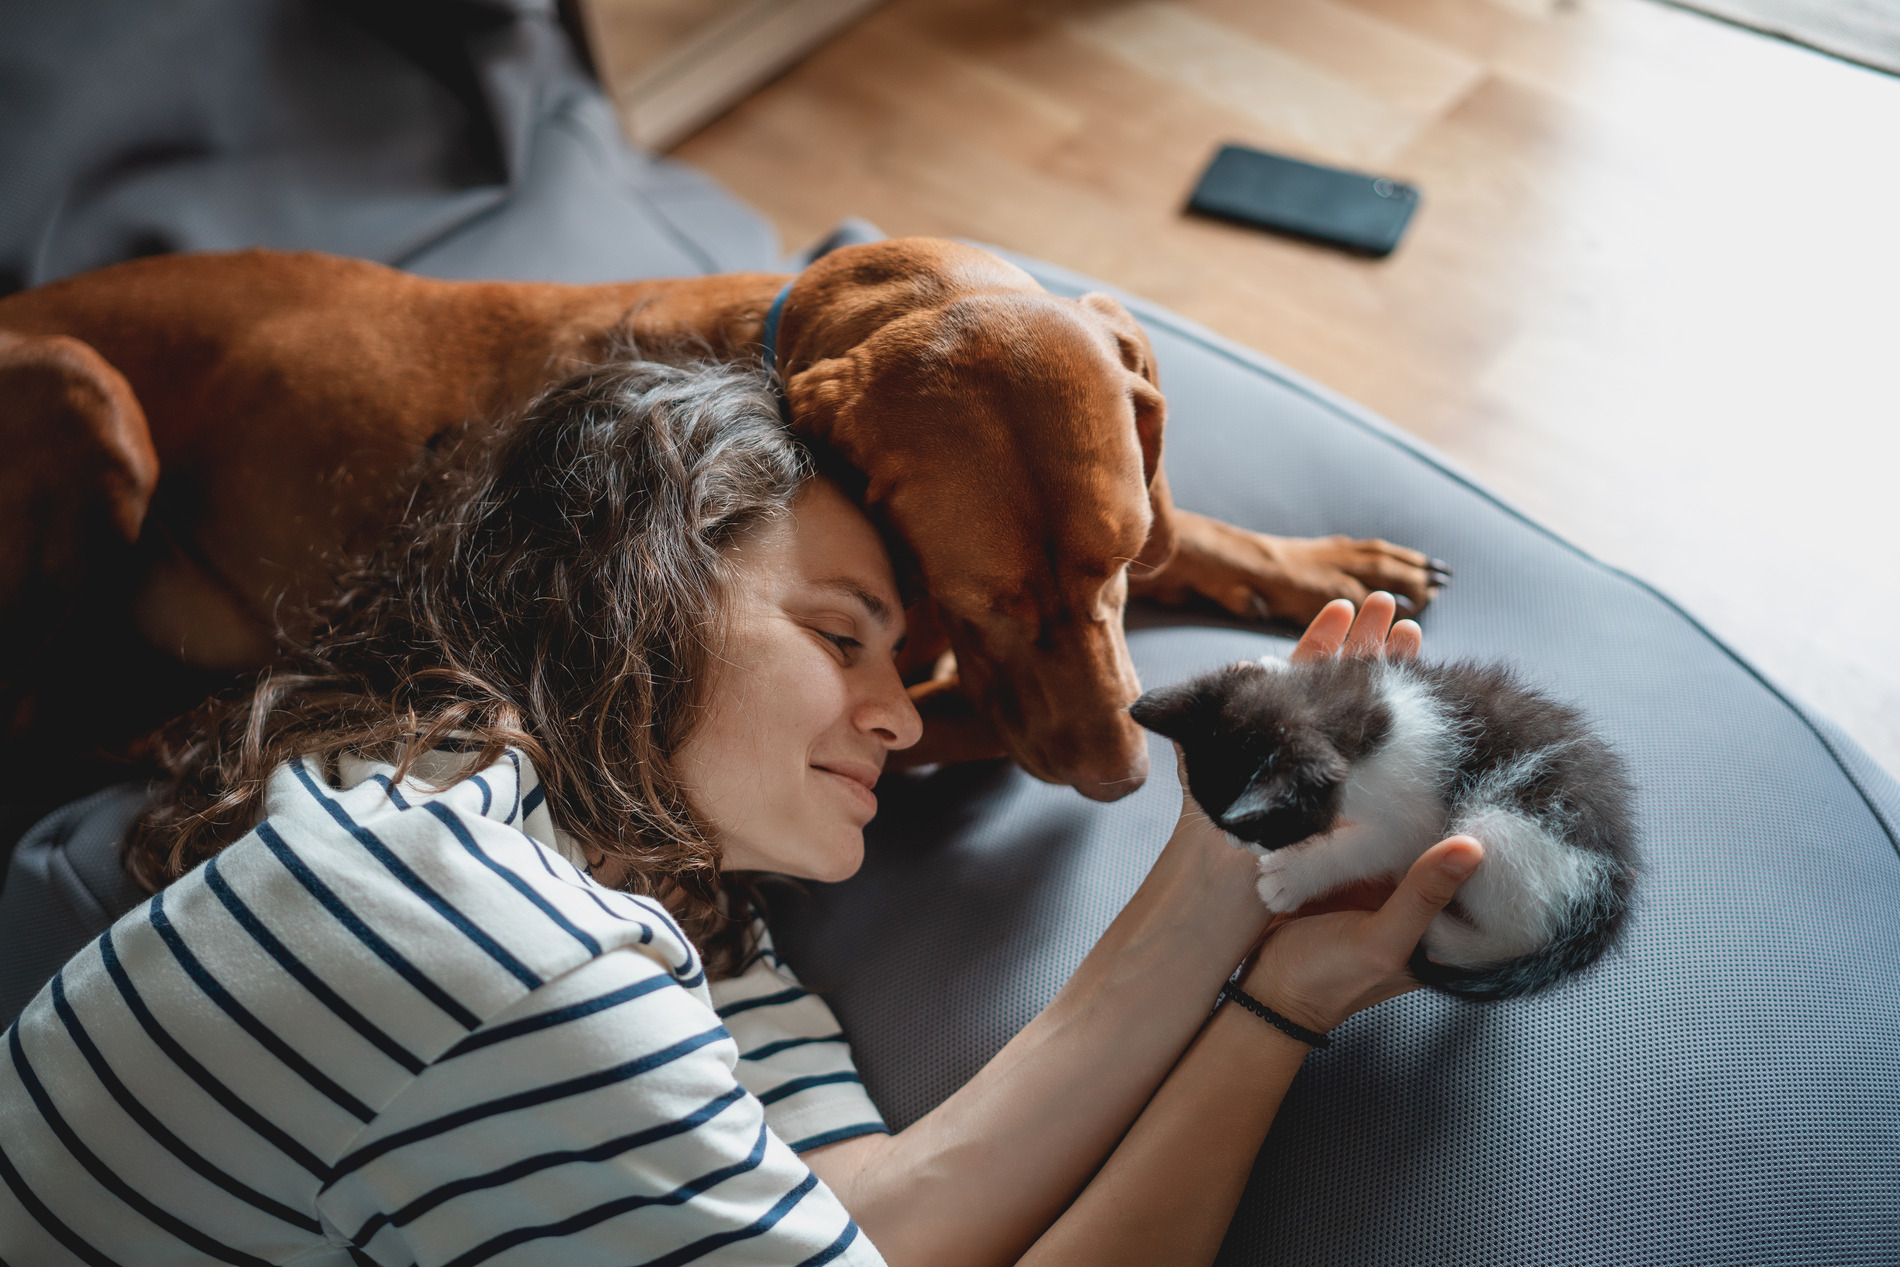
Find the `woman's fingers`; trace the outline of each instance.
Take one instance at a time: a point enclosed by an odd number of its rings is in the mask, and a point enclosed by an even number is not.
[[[1401,620],[1391,628],[1385,646],[1385,654],[1390,658],[1412,659],[1417,657],[1422,648],[1422,628],[1413,620]]]
[[[1326,605],[1310,624],[1289,657],[1291,661],[1300,662],[1325,658],[1338,653],[1354,625],[1355,607],[1348,599],[1336,599]]]
[[[1401,962],[1407,960],[1431,923],[1483,860],[1483,847],[1473,836],[1457,835],[1440,842],[1427,851],[1413,864],[1401,884],[1375,917],[1375,936],[1383,950]]]
[[[1382,591],[1371,593],[1364,601],[1344,642],[1343,648],[1344,654],[1364,658],[1376,657],[1381,654],[1397,613],[1397,603],[1393,596]]]
[[[1309,626],[1288,658],[1296,663],[1342,654],[1368,658],[1384,655],[1399,658],[1415,658],[1422,646],[1422,631],[1414,620],[1393,621],[1398,612],[1398,600],[1386,592],[1373,592],[1356,611],[1349,600],[1337,599],[1327,605]]]

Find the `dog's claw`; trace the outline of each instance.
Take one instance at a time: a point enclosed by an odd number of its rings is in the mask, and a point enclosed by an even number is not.
[[[1436,574],[1441,574],[1448,579],[1453,575],[1447,563],[1442,560],[1433,558],[1428,560],[1427,566],[1430,571]]]
[[[1270,619],[1272,615],[1271,609],[1265,598],[1257,593],[1249,595],[1248,605],[1249,613],[1256,620],[1265,621]]]
[[[1396,609],[1401,615],[1408,616],[1415,615],[1419,608],[1411,599],[1403,595],[1393,594]]]

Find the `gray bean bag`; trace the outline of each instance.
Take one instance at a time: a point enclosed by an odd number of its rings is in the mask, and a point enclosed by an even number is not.
[[[579,64],[551,0],[170,0],[0,0],[0,293],[149,253],[261,246],[352,254],[435,276],[590,281],[772,268],[780,255],[770,223],[694,169],[623,146],[611,108]]]
[[[1637,771],[1647,878],[1621,953],[1546,996],[1491,1005],[1416,992],[1352,1018],[1297,1079],[1258,1162],[1221,1257],[1222,1263],[1413,1267],[1419,1264],[1896,1264],[1900,1248],[1900,788],[1838,730],[1804,710],[1661,595],[1530,523],[1421,445],[1329,391],[1166,311],[1121,295],[1152,336],[1170,409],[1165,461],[1179,503],[1265,532],[1386,536],[1448,560],[1457,580],[1424,615],[1428,654],[1508,659],[1544,688],[1579,704]],[[849,882],[779,899],[772,919],[781,949],[807,980],[828,987],[872,1093],[894,1127],[914,1121],[968,1078],[1053,995],[1136,887],[1170,830],[1180,801],[1172,763],[1156,741],[1153,779],[1130,799],[1101,806],[998,765],[883,782],[864,870]],[[1291,644],[1231,621],[1135,609],[1128,620],[1136,666],[1150,687]],[[1048,265],[1018,260],[1057,294],[1102,287]]]
[[[1182,504],[1272,532],[1384,535],[1450,560],[1459,577],[1423,620],[1432,654],[1503,657],[1582,706],[1639,771],[1648,878],[1622,953],[1547,997],[1482,1006],[1416,993],[1361,1014],[1306,1063],[1268,1140],[1222,1256],[1230,1264],[1900,1263],[1900,789],[1834,728],[1804,711],[1656,592],[1568,547],[1375,418],[1261,357],[1126,296],[1153,336],[1172,413],[1166,462]],[[337,15],[373,5],[199,0],[146,17],[131,3],[0,4],[0,265],[28,283],[157,248],[315,245],[447,275],[595,280],[772,265],[764,221],[691,172],[619,150],[599,96],[569,64],[545,4],[442,0],[431,11],[467,19],[456,47],[404,63]],[[1170,761],[1145,789],[1105,806],[993,764],[886,782],[867,866],[852,882],[779,898],[773,921],[782,949],[806,978],[829,988],[874,1095],[894,1125],[910,1123],[957,1087],[1050,998],[1138,883],[1171,827],[1178,798]],[[124,801],[115,793],[41,824],[14,856],[0,908],[0,992],[28,990],[57,937],[80,943],[110,915],[109,859]],[[1227,620],[1135,609],[1129,639],[1145,682],[1162,683],[1285,643]],[[1081,278],[1023,260],[1054,291],[1090,289]],[[257,58],[287,58],[302,76],[258,73]],[[495,130],[489,150],[458,131],[473,121]],[[163,140],[175,128],[219,163]],[[255,101],[209,89],[243,84]]]

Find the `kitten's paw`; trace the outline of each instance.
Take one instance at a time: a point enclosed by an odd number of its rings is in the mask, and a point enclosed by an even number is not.
[[[1260,860],[1256,891],[1267,908],[1277,914],[1294,912],[1303,904],[1307,896],[1303,887],[1295,884],[1289,868],[1280,863],[1277,854],[1270,853]]]

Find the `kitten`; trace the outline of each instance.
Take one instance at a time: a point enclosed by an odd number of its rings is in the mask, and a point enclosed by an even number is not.
[[[1337,657],[1297,665],[1271,658],[1227,668],[1145,694],[1130,710],[1140,724],[1182,744],[1194,799],[1217,824],[1260,857],[1260,897],[1275,912],[1289,912],[1341,886],[1379,876],[1398,881],[1427,848],[1450,834],[1469,834],[1485,845],[1484,861],[1445,912],[1434,920],[1411,961],[1419,981],[1462,998],[1498,999],[1542,990],[1600,957],[1616,937],[1629,908],[1636,868],[1629,781],[1617,756],[1590,732],[1578,711],[1532,692],[1504,667]]]

